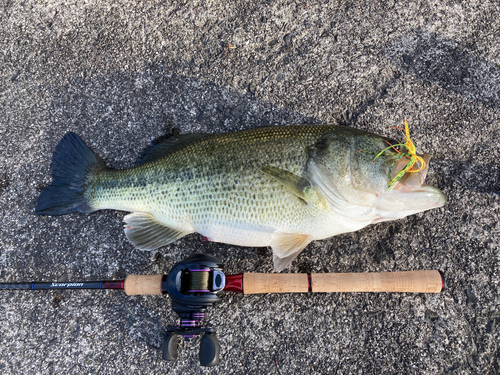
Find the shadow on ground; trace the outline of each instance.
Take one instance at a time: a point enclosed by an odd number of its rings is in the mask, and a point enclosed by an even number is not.
[[[416,31],[385,48],[385,55],[398,66],[403,73],[410,74],[424,81],[438,85],[445,89],[450,90],[470,100],[476,101],[494,109],[500,107],[500,66],[489,60],[478,56],[470,52],[469,46],[460,43],[436,33],[429,32],[422,30],[414,30]]]

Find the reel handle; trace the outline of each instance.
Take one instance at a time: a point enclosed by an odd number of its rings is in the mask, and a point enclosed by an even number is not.
[[[202,337],[200,343],[200,348],[199,355],[200,365],[205,367],[209,367],[218,365],[220,361],[219,357],[220,355],[220,345],[217,336],[213,333],[205,333]]]
[[[176,333],[172,332],[167,332],[164,337],[162,359],[165,360],[169,361],[173,361],[177,360],[178,356],[178,349],[179,343],[178,336]]]
[[[444,278],[440,272],[435,270],[422,270],[420,271],[386,272],[374,273],[330,273],[308,274],[278,274],[246,273],[242,274],[243,280],[242,290],[244,294],[273,293],[292,293],[325,292],[329,293],[342,292],[399,292],[422,293],[440,293],[444,287]]]

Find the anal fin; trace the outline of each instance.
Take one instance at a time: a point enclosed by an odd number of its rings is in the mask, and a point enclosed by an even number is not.
[[[287,268],[290,264],[302,251],[311,241],[311,237],[306,234],[274,232],[271,238],[271,246],[273,250],[274,269],[279,272]]]
[[[129,240],[137,248],[143,250],[152,250],[171,243],[192,232],[189,231],[184,231],[171,228],[161,223],[152,215],[148,213],[135,212],[124,217],[125,226],[124,227],[125,234]]]

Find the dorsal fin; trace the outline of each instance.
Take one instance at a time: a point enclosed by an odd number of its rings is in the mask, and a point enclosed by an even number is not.
[[[177,149],[185,145],[204,138],[210,135],[208,134],[192,133],[194,134],[189,134],[172,136],[160,137],[159,139],[155,140],[144,150],[136,161],[135,165],[138,165],[154,161],[159,159],[168,153],[172,152]]]

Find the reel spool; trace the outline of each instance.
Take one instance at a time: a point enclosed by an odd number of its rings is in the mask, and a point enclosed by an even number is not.
[[[172,361],[177,359],[178,351],[178,336],[182,336],[187,341],[198,335],[203,335],[200,344],[199,358],[201,366],[214,366],[218,364],[220,351],[219,342],[214,329],[204,325],[206,309],[221,301],[216,293],[224,289],[226,282],[225,276],[222,271],[223,265],[219,259],[206,254],[195,254],[174,266],[162,284],[162,290],[167,292],[171,299],[172,308],[179,316],[181,323],[177,326],[168,326],[163,345],[163,359]]]

